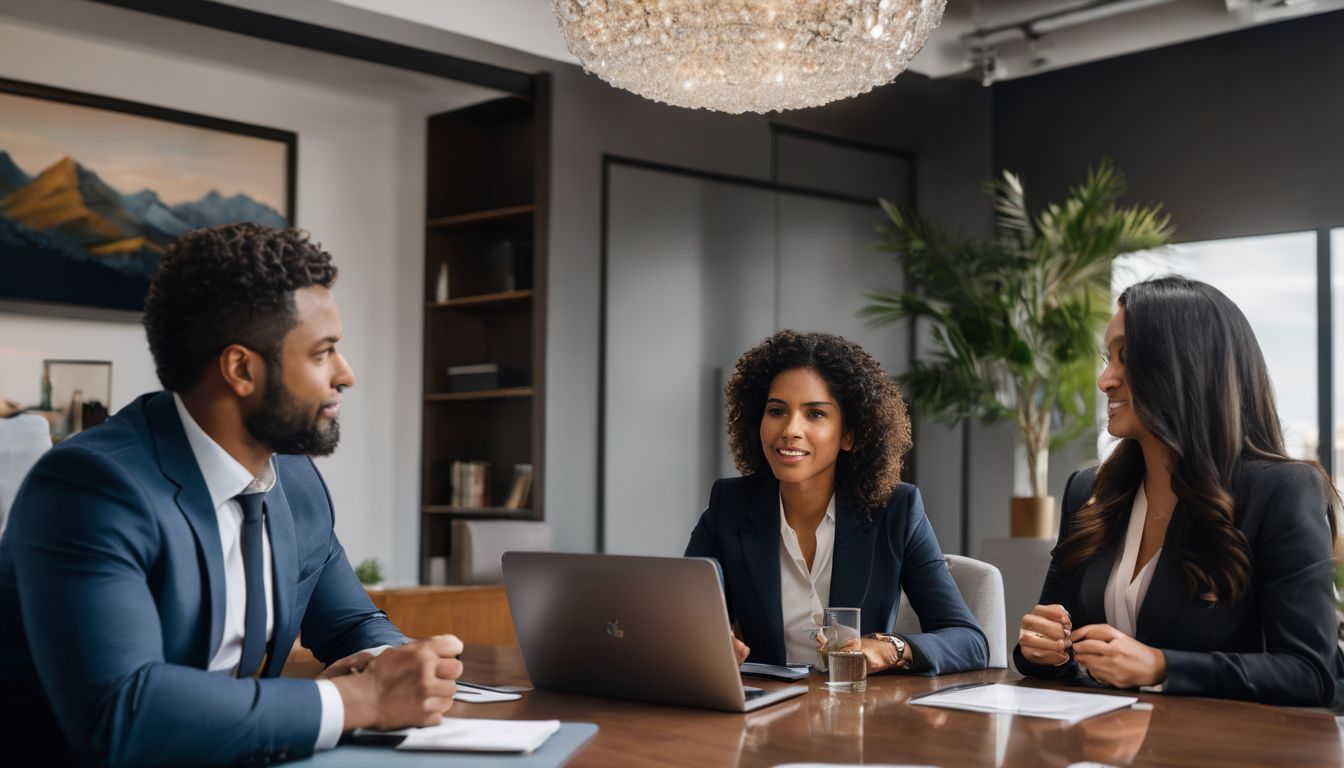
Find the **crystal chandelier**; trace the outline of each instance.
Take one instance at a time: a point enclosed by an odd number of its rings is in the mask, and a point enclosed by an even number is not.
[[[734,113],[765,112],[815,106],[866,92],[899,76],[941,20],[946,0],[551,0],[569,49],[586,69],[609,84],[666,104]]]

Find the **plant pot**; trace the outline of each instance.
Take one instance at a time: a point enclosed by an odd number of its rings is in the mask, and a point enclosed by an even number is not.
[[[1011,502],[1011,536],[1017,538],[1034,538],[1047,539],[1056,535],[1058,530],[1055,499],[1052,495],[1044,497],[1012,497]]]

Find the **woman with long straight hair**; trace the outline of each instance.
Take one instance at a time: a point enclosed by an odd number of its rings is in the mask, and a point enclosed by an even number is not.
[[[1105,335],[1105,366],[1097,384],[1107,399],[1108,431],[1121,442],[1101,467],[1073,474],[1065,489],[1060,534],[1038,606],[1022,618],[1014,662],[1026,675],[1181,694],[1242,699],[1280,705],[1337,706],[1344,698],[1344,660],[1340,653],[1333,587],[1336,489],[1318,464],[1288,458],[1264,358],[1246,317],[1225,295],[1207,284],[1175,276],[1135,284],[1123,293]]]

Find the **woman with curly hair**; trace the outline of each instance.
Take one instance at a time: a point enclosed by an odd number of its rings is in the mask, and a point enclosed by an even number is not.
[[[1015,658],[1019,671],[1036,677],[1286,705],[1331,706],[1344,699],[1344,662],[1337,644],[1333,585],[1334,487],[1319,465],[1288,458],[1267,370],[1257,341],[1244,315],[1225,295],[1207,284],[1173,276],[1135,284],[1123,293],[1104,337],[1106,363],[1097,384],[1107,399],[1108,431],[1121,442],[1101,467],[1074,474],[1066,486],[1060,534],[1039,604],[1022,618]]]
[[[916,487],[898,482],[902,457],[911,446],[910,424],[899,391],[875,360],[857,345],[835,336],[782,331],[742,355],[725,390],[729,441],[742,477],[717,480],[685,555],[715,558],[721,566],[730,614],[742,638],[733,638],[740,659],[776,664],[817,662],[815,616],[828,606],[861,608],[862,646],[870,672],[897,670],[934,675],[986,666],[988,642],[952,580]],[[900,636],[892,634],[903,588],[925,631]]]

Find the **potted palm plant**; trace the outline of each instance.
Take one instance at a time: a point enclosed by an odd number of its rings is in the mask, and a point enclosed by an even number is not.
[[[878,228],[883,239],[878,248],[896,253],[914,284],[914,292],[874,291],[865,295],[869,302],[860,312],[876,325],[907,318],[924,320],[935,346],[932,359],[917,361],[901,380],[916,407],[939,421],[953,422],[972,417],[988,423],[1015,418],[1025,451],[1032,496],[1013,498],[1011,534],[1046,538],[1054,534],[1054,501],[1046,489],[1050,448],[1071,440],[1090,425],[1100,336],[1110,316],[1111,264],[1119,254],[1161,246],[1172,235],[1168,217],[1158,205],[1120,207],[1124,186],[1122,174],[1107,160],[1091,171],[1083,185],[1072,188],[1066,200],[1031,215],[1020,178],[1007,170],[989,189],[997,218],[991,236],[965,239],[951,237],[926,220],[884,199],[880,202],[889,220]]]

